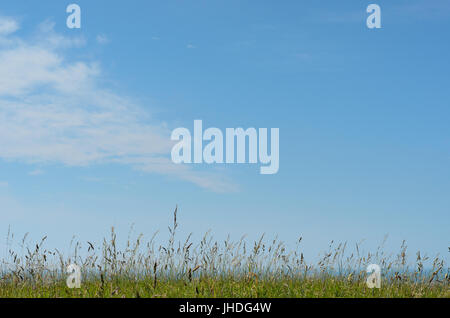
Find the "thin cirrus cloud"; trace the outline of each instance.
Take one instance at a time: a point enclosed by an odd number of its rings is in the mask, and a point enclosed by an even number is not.
[[[40,26],[34,39],[28,40],[13,37],[14,32],[20,29],[18,23],[10,18],[0,18],[0,36],[4,41],[0,41],[0,145],[0,156],[3,160],[24,162],[30,164],[48,164],[57,163],[69,166],[84,166],[106,163],[115,163],[127,165],[146,172],[163,174],[194,183],[199,186],[217,192],[233,191],[235,187],[226,177],[212,172],[196,171],[187,166],[173,164],[170,159],[170,151],[173,144],[170,140],[170,132],[163,122],[155,123],[147,112],[130,98],[122,96],[100,85],[101,69],[98,64],[84,61],[68,61],[64,54],[64,49],[80,45],[84,40],[67,38],[54,32],[52,23],[46,22]]]
[[[436,0],[432,1],[426,0],[418,0],[414,1],[409,1],[405,3],[394,4],[394,12],[396,16],[401,16],[410,18],[429,19],[447,19],[450,15],[450,4],[448,0]]]
[[[100,34],[96,36],[97,43],[98,43],[102,45],[108,44],[110,42],[109,38],[105,35],[104,34]]]
[[[28,174],[32,176],[37,176],[42,175],[46,172],[40,169],[36,169],[31,171]]]

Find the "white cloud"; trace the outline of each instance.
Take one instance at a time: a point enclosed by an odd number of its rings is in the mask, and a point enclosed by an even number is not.
[[[0,17],[0,36],[3,35],[8,35],[15,32],[19,29],[19,25],[17,21],[13,19],[10,18]]]
[[[83,47],[87,43],[86,39],[82,36],[77,36],[67,37],[57,33],[54,31],[55,23],[49,20],[47,20],[38,25],[35,42],[40,47],[44,46],[47,48],[51,48],[55,49],[60,48],[70,48],[77,47],[75,48]]]
[[[197,47],[196,46],[192,44],[188,44],[186,47],[189,49],[193,49]]]
[[[86,89],[91,86],[95,76],[99,74],[99,70],[95,65],[91,65],[81,62],[69,64],[64,63],[63,58],[56,52],[43,47],[22,45],[7,49],[0,50],[0,96],[25,97],[23,96],[31,97],[34,90],[38,88],[47,87],[54,88],[59,94],[79,91],[84,88]]]
[[[171,147],[170,132],[164,123],[154,121],[146,110],[141,107],[130,98],[122,96],[104,87],[99,83],[103,72],[98,64],[80,60],[71,62],[64,54],[64,48],[80,45],[78,40],[64,37],[54,32],[52,23],[46,22],[41,24],[34,40],[19,40],[5,47],[0,46],[0,145],[0,158],[11,161],[18,161],[33,164],[57,163],[69,166],[85,166],[94,164],[111,163],[125,164],[144,171],[169,175],[185,180],[215,191],[227,191],[233,188],[228,181],[217,175],[197,172],[186,166],[175,165],[169,160]]]

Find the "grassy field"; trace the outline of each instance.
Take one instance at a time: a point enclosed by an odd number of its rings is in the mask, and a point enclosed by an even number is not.
[[[118,247],[116,235],[113,228],[110,238],[104,240],[101,245],[74,243],[71,255],[65,256],[57,250],[49,250],[44,247],[45,237],[31,248],[26,243],[26,236],[21,241],[20,253],[10,247],[8,258],[2,261],[0,276],[0,297],[44,297],[48,298],[65,297],[223,297],[315,297],[450,297],[449,286],[449,269],[443,260],[437,257],[431,258],[416,252],[413,260],[409,260],[405,242],[397,255],[386,255],[381,245],[374,253],[363,253],[357,243],[351,252],[346,243],[336,244],[332,242],[322,258],[314,264],[307,264],[301,248],[301,237],[295,250],[288,250],[283,242],[276,240],[267,241],[264,237],[250,245],[243,239],[234,243],[229,240],[216,243],[208,233],[195,245],[188,236],[184,241],[176,241],[177,217],[175,210],[173,226],[168,228],[170,235],[167,244],[156,246],[154,236],[147,242],[143,242],[143,237],[129,238],[122,248]],[[366,284],[367,276],[366,267],[374,263],[382,267],[381,288],[369,289]],[[81,288],[69,289],[66,284],[67,275],[66,271],[69,264],[78,264],[82,270]],[[8,246],[12,246],[13,235],[8,235]]]
[[[418,284],[406,282],[383,284],[381,289],[368,289],[365,282],[351,281],[344,278],[304,279],[289,277],[278,279],[266,279],[248,278],[237,279],[233,277],[205,277],[188,280],[183,279],[163,280],[159,281],[155,284],[151,277],[135,280],[124,277],[116,277],[104,281],[96,280],[83,283],[81,289],[71,289],[67,288],[64,281],[57,281],[53,283],[3,283],[0,289],[0,298],[58,298],[62,297],[91,298],[105,297],[128,298],[132,297],[153,298],[165,298],[169,297],[194,298],[201,297],[212,298],[216,297],[223,298],[233,297],[242,298],[262,298],[295,297],[318,298],[325,297],[329,298],[342,297],[361,298],[376,297],[403,298],[432,297],[449,297],[448,284]]]

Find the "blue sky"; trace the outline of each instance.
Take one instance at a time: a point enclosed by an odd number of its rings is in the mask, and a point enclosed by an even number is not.
[[[228,234],[237,239],[244,233],[253,238],[263,233],[291,242],[303,235],[306,254],[312,257],[325,250],[331,240],[353,243],[364,239],[368,250],[378,245],[388,233],[388,248],[396,251],[404,238],[412,250],[420,250],[448,258],[450,197],[449,56],[450,4],[446,1],[285,1],[282,5],[273,1],[74,1],[82,8],[82,29],[76,30],[66,28],[66,8],[70,1],[17,1],[0,4],[0,236],[5,238],[9,226],[19,236],[27,232],[35,239],[48,234],[50,246],[67,246],[73,234],[81,240],[99,240],[113,225],[126,234],[131,224],[148,236],[159,229],[163,239],[175,205],[179,204],[182,235],[193,231],[197,238],[210,229],[219,240]],[[176,166],[170,163],[170,132],[176,127],[192,128],[194,119],[202,119],[205,127],[280,128],[280,171],[275,175],[259,175],[259,165]],[[369,30],[365,25],[367,5],[374,2],[382,8],[382,30]]]

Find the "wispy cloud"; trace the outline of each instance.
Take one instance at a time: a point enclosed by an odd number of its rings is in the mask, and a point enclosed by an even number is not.
[[[35,37],[35,44],[41,47],[51,48],[55,49],[62,48],[72,48],[76,47],[79,48],[85,46],[87,42],[85,38],[82,35],[78,36],[67,37],[60,34],[54,31],[55,23],[50,20],[46,20],[39,25]]]
[[[29,175],[33,176],[37,176],[42,175],[45,173],[43,170],[40,169],[36,169],[31,171],[30,170]]]
[[[197,48],[196,47],[196,46],[192,44],[187,44],[186,48],[191,49]]]
[[[361,7],[360,11],[355,9],[347,11],[337,10],[332,11],[328,9],[328,10],[321,9],[320,11],[312,12],[314,13],[307,18],[312,22],[323,23],[340,24],[344,24],[348,23],[352,24],[357,23],[364,22],[367,17],[365,7]]]
[[[405,16],[409,18],[414,17],[414,18],[425,19],[448,18],[450,15],[450,2],[447,0],[435,0],[431,1],[427,0],[418,0],[414,1],[409,1],[405,3],[399,4],[393,4],[394,8],[396,14],[400,16]]]
[[[94,164],[111,163],[125,164],[144,171],[168,175],[197,184],[202,187],[215,191],[228,191],[234,187],[221,177],[211,173],[200,173],[186,166],[175,165],[169,159],[172,143],[166,123],[153,120],[149,113],[130,97],[120,95],[101,85],[102,70],[99,64],[80,60],[70,60],[64,52],[66,48],[83,45],[83,38],[68,38],[56,33],[51,22],[47,21],[40,25],[34,38],[29,40],[18,39],[5,45],[0,44],[0,145],[0,159],[36,164],[57,163],[69,166],[85,166]],[[19,27],[17,23],[0,21],[7,38]]]
[[[0,188],[8,187],[9,185],[9,183],[5,181],[0,181]]]
[[[393,2],[381,5],[382,15],[387,19],[394,21],[398,19],[402,19],[402,22],[406,18],[421,19],[426,20],[448,18],[450,15],[450,2],[447,0],[409,0],[411,1]],[[362,6],[358,9],[353,9],[344,11],[339,9],[340,10],[321,9],[309,17],[312,22],[338,24],[347,24],[365,23],[368,16],[366,10],[366,6]]]
[[[98,35],[97,35],[96,39],[97,43],[101,44],[102,45],[108,44],[110,42],[109,38],[105,35],[104,34],[100,34]]]
[[[7,35],[15,32],[19,29],[19,25],[16,20],[12,19],[13,18],[1,17],[0,15],[0,35]]]
[[[298,53],[294,54],[294,57],[301,60],[309,60],[311,57],[311,55],[307,53],[301,52],[303,53]]]
[[[86,176],[82,176],[81,178],[80,176],[80,180],[82,180],[88,182],[99,182],[103,181],[103,179],[99,177]]]

